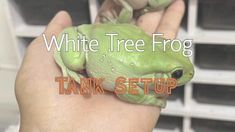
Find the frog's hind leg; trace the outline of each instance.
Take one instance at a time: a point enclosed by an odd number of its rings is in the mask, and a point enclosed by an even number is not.
[[[64,77],[68,77],[67,69],[62,60],[60,52],[56,50],[54,53],[54,57],[57,64],[58,64],[62,71],[62,73]]]
[[[69,76],[75,80],[76,82],[80,84],[80,78],[83,78],[86,77],[81,74],[78,74],[77,72],[70,70],[67,68],[67,72]]]
[[[62,60],[60,52],[56,50],[54,54],[54,57],[56,62],[59,66],[61,68],[63,77],[69,77],[73,78],[76,82],[80,84],[80,78],[85,76],[82,75],[77,73],[76,72],[69,69],[65,66]],[[64,83],[64,87],[66,88],[68,87],[68,83]]]
[[[54,53],[54,57],[56,62],[59,66],[61,69],[63,78],[64,77],[69,77],[67,72],[67,68],[64,64],[61,57],[60,52],[56,50]],[[66,83],[65,81],[64,86],[64,88],[67,88],[68,86],[68,82]]]
[[[149,91],[149,94],[145,94],[144,90],[138,86],[134,89],[138,91],[138,94],[133,94],[129,93],[129,91],[128,84],[126,84],[126,92],[124,94],[120,93],[122,94],[117,94],[117,95],[120,99],[131,103],[140,104],[156,106],[158,106],[162,108],[164,108],[166,105],[166,99],[164,98],[160,98],[159,96],[159,98],[154,94],[156,93],[150,93]]]

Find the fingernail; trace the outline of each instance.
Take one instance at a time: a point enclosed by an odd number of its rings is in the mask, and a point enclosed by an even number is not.
[[[67,23],[64,19],[68,17],[68,16],[67,12],[63,11],[61,11],[57,13],[53,18],[50,23],[56,23],[62,25],[67,25]]]

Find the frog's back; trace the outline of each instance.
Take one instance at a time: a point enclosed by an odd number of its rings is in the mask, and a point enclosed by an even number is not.
[[[97,71],[93,72],[96,73],[101,70],[103,74],[107,75],[111,73],[116,75],[115,77],[123,76],[134,77],[138,74],[149,73],[156,69],[156,64],[157,62],[153,63],[153,59],[159,60],[165,55],[161,54],[158,54],[152,51],[152,38],[148,35],[140,28],[134,25],[128,24],[102,24],[93,27],[93,31],[90,35],[91,39],[97,39],[99,42],[99,52],[90,52],[88,56],[88,66],[87,68],[91,71],[95,69]],[[133,41],[135,44],[139,40],[143,40],[143,46],[138,46],[141,51],[137,51],[136,46],[130,46],[127,48],[133,52],[127,51],[122,41],[119,51],[117,51],[118,43],[121,40],[125,40],[123,41],[129,40]],[[114,33],[118,35],[113,38],[114,51],[110,51],[111,40],[110,36],[106,36],[107,33]],[[95,66],[91,64],[97,65]],[[92,75],[97,76],[98,75]]]
[[[134,62],[136,63],[141,62],[137,59],[141,59],[144,52],[136,52],[138,51],[131,52],[127,52],[124,46],[120,44],[120,51],[114,50],[116,51],[110,51],[111,40],[109,35],[108,37],[107,34],[113,33],[118,35],[114,37],[113,44],[115,49],[117,49],[117,45],[118,45],[117,41],[120,40],[131,40],[135,42],[135,41],[140,39],[144,40],[146,44],[150,43],[152,41],[150,36],[147,35],[144,31],[137,27],[133,25],[129,24],[95,24],[97,25],[92,25],[92,31],[88,33],[89,39],[96,39],[99,43],[99,50],[96,52],[89,52],[87,59],[86,68],[88,72],[88,75],[93,77],[100,78],[106,78],[104,83],[106,88],[113,88],[114,86],[115,79],[117,79],[117,77],[123,76],[130,77],[134,77],[136,76],[133,71],[130,70],[133,65],[137,65],[132,63]],[[151,50],[151,44],[148,45],[150,46],[143,46],[144,51],[148,50],[147,49]],[[135,46],[131,47],[129,49],[133,49],[134,47]]]
[[[99,43],[99,52],[102,52],[102,54],[106,54],[110,57],[118,61],[124,62],[125,64],[132,63],[128,60],[132,60],[136,58],[140,59],[140,55],[143,58],[144,53],[137,50],[135,46],[128,46],[127,49],[124,45],[124,42],[129,40],[128,45],[130,45],[131,41],[135,44],[138,40],[142,40],[144,44],[144,46],[139,46],[138,49],[139,49],[146,52],[151,51],[152,51],[152,37],[148,36],[143,30],[136,26],[131,24],[100,24],[98,25],[93,27],[93,31],[90,35],[92,40],[93,39],[97,39]],[[111,40],[111,34],[115,34],[117,35],[113,36],[113,40]],[[141,45],[142,42],[139,41],[138,44]]]
[[[111,58],[121,62],[124,62],[126,64],[131,63],[129,60],[140,58],[144,56],[148,51],[148,53],[152,53],[152,43],[152,38],[145,33],[142,29],[134,25],[130,24],[101,24],[97,25],[94,25],[92,33],[90,35],[90,39],[94,39],[98,40],[99,44],[99,50],[100,54],[106,54]],[[133,42],[133,46],[129,46],[125,47],[124,42],[129,43],[126,45],[131,45],[129,44]],[[142,45],[143,42],[143,46],[138,46],[138,51],[135,45]],[[139,60],[134,60],[137,61]]]

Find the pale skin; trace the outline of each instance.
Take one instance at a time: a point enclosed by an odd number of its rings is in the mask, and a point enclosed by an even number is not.
[[[55,132],[53,131],[61,132],[68,131],[72,132],[81,131],[97,132],[98,131],[107,132],[111,130],[114,131],[122,131],[127,132],[132,131],[149,132],[154,128],[160,113],[160,107],[156,107],[130,104],[119,100],[111,94],[99,95],[90,97],[78,96],[79,95],[62,96],[58,94],[58,85],[54,82],[55,76],[61,76],[61,71],[54,61],[53,54],[55,52],[47,52],[43,41],[43,37],[40,36],[31,43],[26,52],[23,62],[16,79],[16,95],[20,110],[21,118],[21,124],[20,131],[25,132],[35,132],[40,131]],[[160,32],[165,34],[164,38],[175,39],[184,11],[184,4],[182,0],[177,0],[164,12],[157,12],[149,13],[141,17],[137,21],[137,25],[143,29],[149,34],[156,32]],[[49,37],[52,35],[58,35],[67,27],[72,26],[71,18],[66,12],[62,11],[56,15],[54,19],[50,22],[44,33]],[[106,4],[105,7],[111,6]]]

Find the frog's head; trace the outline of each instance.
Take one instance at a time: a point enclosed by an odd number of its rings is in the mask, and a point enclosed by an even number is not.
[[[180,86],[185,84],[193,78],[194,74],[194,67],[189,57],[185,55],[188,54],[185,52],[190,50],[188,49],[186,49],[185,43],[176,41],[176,43],[172,43],[172,45],[169,43],[167,44],[165,54],[166,58],[163,64],[165,67],[165,73],[166,73],[168,77],[173,78],[177,80],[177,85]],[[175,51],[172,49],[180,49],[180,51]]]
[[[137,74],[142,78],[173,78],[177,80],[177,86],[180,86],[185,84],[193,78],[194,74],[194,67],[189,58],[183,54],[183,49],[177,52],[173,51],[171,46],[169,45],[166,46],[166,50],[165,51],[161,51],[163,45],[158,45],[157,50],[153,52],[152,51],[148,52],[145,52],[141,54],[140,53],[141,57],[138,57],[138,61],[128,62],[130,63],[134,63],[135,67],[134,68],[135,74]],[[175,43],[175,45],[173,45],[173,48],[177,49],[179,45]]]
[[[159,78],[173,78],[177,80],[177,86],[180,86],[185,84],[193,78],[194,72],[194,68],[189,58],[182,55],[178,53],[172,52],[166,52],[164,56],[162,56],[163,62],[161,62],[160,67],[158,67],[158,62],[153,62],[157,69],[163,67],[165,68],[159,72],[158,71],[155,75],[155,77]],[[159,71],[159,70],[160,69],[156,70]]]

